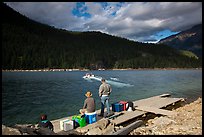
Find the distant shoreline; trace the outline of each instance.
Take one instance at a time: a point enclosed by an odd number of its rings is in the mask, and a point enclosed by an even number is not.
[[[82,69],[39,69],[25,70],[21,70],[15,69],[13,70],[2,70],[2,72],[49,72],[58,71],[56,72],[61,71],[95,71],[97,70]],[[202,70],[202,68],[140,68],[136,69],[128,68],[126,69],[98,69],[98,71],[113,70],[193,70],[191,69],[198,70]]]

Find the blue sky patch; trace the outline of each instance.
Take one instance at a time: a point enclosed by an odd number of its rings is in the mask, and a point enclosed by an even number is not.
[[[114,10],[112,10],[113,11],[108,14],[111,16],[116,16],[116,12],[121,8],[124,3],[125,2],[119,2],[115,3],[117,2],[112,3],[104,2],[96,2],[100,4],[103,9],[103,10],[107,10],[112,11],[109,9],[112,9],[114,6]]]
[[[173,32],[168,29],[166,29],[157,33],[155,34],[157,35],[154,35],[157,40],[160,39],[162,39],[175,34],[180,33],[178,32]]]
[[[72,13],[74,16],[80,17],[91,18],[91,14],[87,12],[87,5],[86,7],[85,2],[77,2],[76,5],[77,6],[73,8]]]
[[[113,11],[115,12],[111,13],[112,16],[116,16],[116,11]]]
[[[104,10],[105,9],[106,9],[108,5],[108,3],[106,2],[100,2],[100,3]]]
[[[123,7],[121,6],[125,3],[124,2],[120,2],[115,5],[120,8],[121,7]]]

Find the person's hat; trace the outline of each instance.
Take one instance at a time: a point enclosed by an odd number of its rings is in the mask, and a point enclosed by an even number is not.
[[[88,97],[92,96],[92,93],[90,91],[86,91],[88,92],[84,95]]]
[[[102,77],[101,81],[105,81],[104,77],[103,79]]]

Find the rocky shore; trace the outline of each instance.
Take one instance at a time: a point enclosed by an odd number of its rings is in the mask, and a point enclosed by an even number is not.
[[[146,124],[140,127],[135,129],[128,134],[131,135],[202,135],[202,98],[198,98],[197,100],[193,102],[182,107],[180,107],[172,111],[176,112],[176,114],[169,117],[166,116],[156,117],[153,119],[149,119]]]
[[[202,98],[198,98],[197,100],[189,104],[187,104],[183,106],[176,109],[172,110],[176,114],[169,116],[164,116],[156,117],[152,119],[148,119],[146,123],[145,123],[141,126],[131,131],[128,135],[202,135]],[[12,127],[7,127],[4,125],[2,125],[2,135],[97,135],[95,134],[102,135],[110,135],[119,130],[123,128],[122,126],[118,127],[112,124],[109,120],[105,119],[101,119],[100,122],[90,125],[87,126],[83,128],[79,128],[76,130],[72,130],[67,132],[63,131],[59,133],[54,133],[54,132],[44,128],[40,129],[30,124],[24,125],[16,125]]]

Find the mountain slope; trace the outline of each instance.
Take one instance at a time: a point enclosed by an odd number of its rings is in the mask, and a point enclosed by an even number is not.
[[[106,68],[132,68],[177,67],[200,67],[201,64],[199,59],[190,58],[181,54],[180,52],[170,47],[158,44],[150,44],[135,42],[122,38],[113,36],[99,32],[75,32],[59,29],[31,20],[15,11],[3,3],[1,10],[3,15],[2,28],[2,69],[32,69],[55,68],[77,68],[81,69],[86,68],[93,69]]]
[[[177,49],[186,50],[191,51],[200,57],[202,57],[202,24],[199,24],[187,30],[181,32],[175,35],[170,36],[166,38],[162,39],[157,43],[160,43],[165,44]]]

